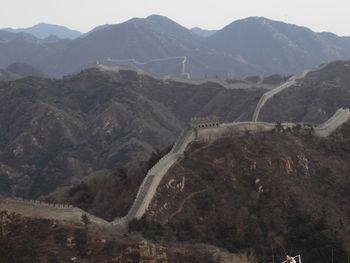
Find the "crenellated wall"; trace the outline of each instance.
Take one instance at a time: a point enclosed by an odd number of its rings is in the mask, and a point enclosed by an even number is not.
[[[108,225],[108,222],[102,219],[87,213],[81,209],[70,205],[60,204],[51,204],[35,200],[11,199],[3,199],[0,205],[0,210],[4,210],[20,214],[24,216],[36,218],[42,218],[54,220],[60,220],[78,222],[82,222],[82,215],[87,215],[91,223],[102,225]]]
[[[181,159],[188,145],[192,142],[196,140],[200,141],[211,142],[219,138],[233,136],[248,133],[270,131],[276,128],[276,123],[256,122],[239,122],[235,123],[227,123],[221,124],[217,127],[199,128],[188,128],[182,132],[169,153],[160,159],[148,172],[139,189],[133,204],[126,216],[120,218],[116,218],[110,223],[114,226],[122,228],[126,228],[128,223],[132,220],[141,218],[144,215],[156,192],[157,188],[165,175],[175,162]],[[38,201],[17,199],[2,199],[0,202],[0,210],[6,210],[24,215],[24,216],[33,217],[81,222],[83,213],[87,215],[92,223],[105,226],[111,225],[107,221],[84,212],[82,209],[62,204],[50,204]],[[324,137],[328,136],[340,126],[350,119],[350,113],[349,109],[339,109],[331,118],[324,123],[314,128],[316,136]],[[291,128],[297,124],[283,122],[282,126]]]
[[[146,211],[156,192],[157,188],[164,176],[173,164],[181,158],[188,144],[196,138],[192,129],[185,129],[181,134],[177,140],[169,153],[164,156],[149,170],[140,187],[137,194],[134,202],[132,206],[125,217],[119,218],[114,219],[112,223],[120,226],[127,223],[135,218],[138,219],[142,217]]]
[[[195,139],[195,132],[191,129],[186,129],[181,134],[169,153],[161,158],[148,172],[138,191],[137,195],[134,202],[127,215],[123,217],[114,219],[111,224],[123,228],[127,227],[127,223],[134,218],[141,218],[147,209],[152,199],[156,192],[156,190],[162,179],[172,165],[181,158],[188,144]],[[36,200],[24,200],[19,198],[17,199],[4,199],[0,201],[0,210],[6,210],[9,212],[15,212],[29,217],[80,222],[83,214],[87,215],[92,223],[106,226],[110,224],[110,223],[100,218],[94,216],[83,211],[82,209],[74,207],[70,205],[60,204],[51,204]]]
[[[221,124],[219,127],[203,129],[196,129],[196,140],[200,141],[211,142],[217,139],[245,133],[251,133],[269,131],[275,129],[277,123],[259,122],[255,122],[241,122]],[[313,127],[315,135],[321,137],[328,137],[332,133],[339,127],[350,119],[350,110],[346,109],[340,108],[330,119],[323,123],[317,126]],[[281,126],[291,128],[297,124],[291,123],[282,123]]]
[[[157,162],[148,172],[139,190],[132,206],[125,218],[116,218],[113,222],[115,225],[128,222],[135,218],[138,219],[142,217],[146,211],[154,196],[157,188],[164,176],[173,164],[181,158],[188,144],[195,140],[200,141],[211,142],[217,139],[247,133],[251,133],[271,131],[276,128],[276,123],[258,122],[239,122],[235,123],[227,123],[221,124],[217,127],[213,127],[189,129],[183,131],[174,145],[171,151]],[[314,128],[316,136],[327,136],[338,127],[348,120],[350,116],[349,110],[339,109],[328,121],[321,125]],[[290,123],[283,123],[282,126],[292,128],[296,124]]]
[[[248,133],[260,132],[273,130],[276,125],[275,123],[255,122],[239,122],[235,123],[226,123],[222,124],[218,127],[215,128],[201,129],[196,130],[196,140],[200,141],[211,142],[217,139],[224,137],[228,137],[241,134]],[[286,126],[290,124],[284,124]]]
[[[327,137],[331,134],[339,127],[349,120],[350,118],[350,110],[346,109],[340,108],[330,119],[315,128],[315,135],[316,135],[320,137]]]

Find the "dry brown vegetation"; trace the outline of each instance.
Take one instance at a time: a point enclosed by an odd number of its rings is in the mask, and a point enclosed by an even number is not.
[[[209,246],[197,246],[173,244],[162,245],[145,242],[126,237],[115,236],[111,235],[111,231],[102,234],[103,232],[92,229],[86,225],[75,225],[47,220],[25,218],[15,214],[10,214],[5,211],[0,211],[0,263],[31,263],[48,262],[52,263],[65,262],[81,262],[85,263],[92,262],[152,262],[175,263],[191,262],[198,263],[205,263],[209,262],[213,263],[232,262],[255,262],[254,257],[243,255],[234,255]]]
[[[284,258],[286,252],[295,254],[302,253],[306,261],[328,262],[333,251],[333,260],[341,262],[346,259],[350,241],[350,201],[349,196],[350,188],[350,123],[347,123],[328,139],[322,139],[292,131],[251,134],[218,140],[212,144],[195,143],[190,146],[183,160],[174,166],[164,179],[148,212],[147,217],[139,222],[133,222],[130,228],[141,232],[150,237],[168,240],[176,239],[182,241],[205,242],[234,251],[253,248],[263,262],[271,262],[273,253],[275,260]]]

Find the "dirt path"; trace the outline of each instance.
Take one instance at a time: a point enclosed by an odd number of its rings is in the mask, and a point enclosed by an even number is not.
[[[190,194],[182,200],[177,210],[170,215],[163,223],[164,224],[165,224],[170,220],[176,215],[181,212],[182,212],[184,206],[186,202],[192,198],[197,195],[205,192],[209,190],[210,189],[208,186],[207,188],[200,191],[194,192]]]

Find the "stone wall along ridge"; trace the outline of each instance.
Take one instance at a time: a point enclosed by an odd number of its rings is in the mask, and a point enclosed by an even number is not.
[[[327,137],[335,131],[335,130],[346,122],[349,121],[350,117],[350,110],[341,108],[337,110],[337,111],[330,119],[316,127],[315,128],[315,134],[320,137]]]
[[[261,122],[256,122],[252,121],[250,122],[221,123],[219,127],[210,127],[203,129],[198,129],[196,135],[196,140],[210,142],[223,137],[228,137],[234,135],[241,134],[247,132],[253,132],[251,133],[269,131],[275,129],[277,123]],[[315,135],[321,137],[327,137],[335,131],[339,127],[350,119],[350,113],[349,109],[340,108],[334,115],[325,122],[315,127],[314,126]],[[282,123],[281,126],[291,128],[298,124],[292,123]],[[303,125],[302,123],[299,124]]]
[[[139,189],[134,202],[128,213],[124,219],[116,218],[113,222],[113,224],[117,224],[126,223],[135,218],[140,219],[146,211],[156,192],[157,188],[164,176],[168,171],[173,164],[180,159],[186,148],[189,143],[195,139],[194,132],[192,129],[185,129],[180,135],[169,153],[162,157],[148,172]]]
[[[269,91],[263,94],[256,107],[254,111],[253,118],[252,122],[257,122],[260,112],[262,108],[269,99],[275,95],[288,88],[296,84],[295,79],[293,77],[285,83],[281,85],[276,88]]]
[[[219,138],[230,136],[234,134],[248,132],[258,132],[269,131],[275,129],[277,123],[259,122],[238,122],[234,123],[226,123],[222,124],[218,127],[212,127],[195,131],[191,129],[187,129],[181,134],[170,152],[161,159],[149,171],[139,191],[134,203],[127,216],[127,221],[131,220],[134,218],[141,218],[146,211],[153,197],[160,182],[171,166],[181,157],[189,143],[195,140],[213,141]],[[337,128],[350,119],[350,113],[349,109],[340,109],[328,120],[315,128],[315,135],[323,137],[328,136]],[[292,123],[283,123],[282,126],[291,128],[297,124]]]
[[[37,218],[43,218],[53,220],[61,220],[78,222],[82,222],[82,217],[84,214],[89,217],[90,222],[99,225],[108,225],[108,222],[100,218],[85,212],[81,209],[70,205],[62,204],[58,204],[48,203],[36,200],[26,200],[18,198],[14,199],[8,198],[3,200],[0,204],[0,210],[7,210],[5,211],[21,214],[25,216]]]
[[[257,132],[273,130],[276,126],[276,123],[258,122],[238,122],[234,123],[224,123],[219,125],[219,127],[210,127],[202,129],[185,129],[180,135],[169,153],[162,157],[148,172],[139,189],[133,204],[126,216],[114,219],[111,225],[125,227],[129,221],[135,218],[138,219],[143,216],[152,200],[161,181],[172,165],[182,157],[188,145],[195,140],[212,141],[219,138],[225,137],[244,132]],[[25,216],[51,219],[58,220],[81,221],[82,215],[86,214],[89,218],[91,222],[100,225],[109,225],[107,221],[87,213],[81,209],[69,205],[61,204],[52,204],[34,200],[12,199],[0,199],[0,210],[4,210],[21,214]],[[329,136],[333,131],[350,119],[350,110],[341,108],[328,120],[322,124],[314,128],[316,136],[325,137]],[[283,123],[283,127],[292,127],[296,125],[292,123]]]
[[[229,84],[219,79],[215,79],[195,80],[182,78],[168,75],[166,76],[157,76],[147,72],[141,69],[136,69],[132,67],[128,66],[120,66],[112,67],[100,64],[99,65],[95,65],[91,67],[99,69],[105,71],[109,71],[118,73],[118,72],[127,70],[137,72],[137,74],[145,76],[165,82],[175,82],[187,84],[192,85],[203,85],[208,83],[212,83],[217,84],[221,86],[226,89],[242,89],[251,88],[252,85],[245,85],[247,86],[242,85],[242,87],[238,87],[237,84]]]
[[[254,111],[252,120],[253,122],[257,122],[260,112],[262,108],[269,99],[279,93],[286,89],[295,85],[297,80],[299,80],[305,78],[308,73],[320,70],[326,67],[329,64],[323,64],[313,70],[306,70],[299,76],[292,76],[288,81],[281,85],[263,94],[256,107]]]

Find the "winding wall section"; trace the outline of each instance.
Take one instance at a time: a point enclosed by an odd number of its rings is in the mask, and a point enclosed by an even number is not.
[[[288,88],[296,84],[295,77],[293,77],[285,83],[281,85],[276,88],[269,91],[263,94],[256,107],[254,111],[253,118],[252,122],[257,122],[260,112],[262,108],[269,99],[275,95]]]
[[[212,141],[223,137],[227,137],[238,134],[248,132],[260,132],[269,131],[275,129],[277,123],[259,122],[238,122],[234,123],[223,123],[218,127],[198,130],[196,140],[207,141]],[[335,131],[339,127],[350,119],[350,113],[349,109],[340,108],[332,117],[325,122],[317,126],[313,127],[315,135],[321,137],[327,137]],[[291,128],[297,124],[291,123],[283,123],[282,126]]]
[[[346,122],[350,119],[350,110],[346,109],[340,108],[331,118],[322,124],[318,125],[315,129],[315,134],[320,137],[327,137],[332,134],[335,130]]]
[[[296,84],[296,80],[303,79],[308,73],[320,70],[327,66],[329,64],[322,64],[316,69],[309,71],[311,70],[305,70],[301,76],[294,76],[290,78],[287,82],[263,94],[256,107],[254,112],[252,122],[257,122],[260,112],[262,108],[268,100],[277,94],[288,88],[289,88]]]
[[[105,65],[99,64],[100,65],[95,65],[91,67],[96,68],[102,71],[106,71],[115,72],[117,73],[123,71],[133,71],[137,72],[138,75],[142,75],[147,76],[154,79],[165,82],[174,82],[187,84],[192,85],[203,85],[208,83],[212,83],[217,84],[221,86],[226,89],[243,89],[250,88],[253,86],[250,84],[229,84],[219,79],[211,79],[199,80],[187,79],[168,75],[166,76],[156,76],[145,71],[141,69],[136,69],[132,67],[125,66],[111,67]],[[261,84],[259,86],[267,88],[271,88],[271,85]]]
[[[140,218],[144,215],[156,192],[157,188],[164,176],[175,162],[181,159],[187,147],[192,141],[197,140],[212,141],[224,137],[230,136],[244,132],[256,132],[273,130],[276,126],[276,123],[256,122],[240,122],[236,123],[227,123],[222,124],[217,127],[205,128],[196,130],[189,128],[183,131],[177,140],[170,152],[160,159],[148,172],[139,189],[133,204],[125,217],[115,219],[110,223],[114,226],[122,228],[126,228],[129,221]],[[62,205],[52,205],[34,201],[28,201],[8,199],[0,200],[0,210],[5,210],[22,214],[26,216],[52,219],[76,221],[81,221],[82,214],[87,214],[91,222],[100,225],[109,225],[111,224],[102,219],[86,213],[79,208]],[[316,136],[324,137],[328,136],[341,125],[350,119],[350,113],[349,109],[339,109],[328,121],[314,128]],[[283,123],[283,127],[292,127],[296,124],[288,123]]]
[[[161,181],[172,165],[182,157],[185,150],[189,143],[195,140],[209,141],[213,141],[220,138],[230,136],[241,133],[250,132],[258,132],[269,131],[275,129],[276,125],[275,123],[260,122],[238,122],[234,123],[226,123],[222,124],[218,127],[207,128],[194,130],[192,129],[187,129],[181,134],[170,152],[157,162],[157,164],[150,169],[145,178],[138,192],[134,202],[131,208],[126,216],[122,218],[118,218],[113,221],[113,225],[120,225],[125,224],[134,218],[138,219],[142,217],[146,211],[154,196],[157,188]],[[350,119],[350,113],[349,109],[339,109],[327,122],[313,128],[316,136],[325,137],[330,135],[337,128]],[[282,126],[291,128],[297,124],[291,123],[283,123]]]
[[[167,172],[173,164],[181,158],[188,144],[195,139],[195,135],[193,129],[185,129],[181,134],[175,143],[170,152],[163,157],[149,170],[140,187],[137,194],[134,202],[132,206],[126,216],[122,218],[116,218],[112,223],[115,225],[123,225],[135,218],[137,219],[141,218],[146,211],[152,199],[156,192],[156,190],[162,179]]]

